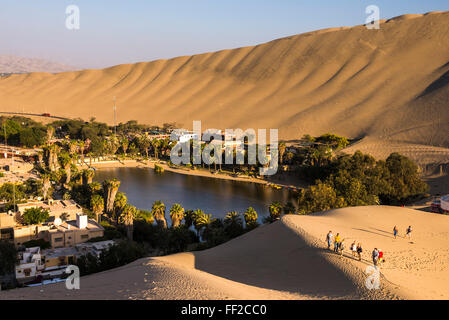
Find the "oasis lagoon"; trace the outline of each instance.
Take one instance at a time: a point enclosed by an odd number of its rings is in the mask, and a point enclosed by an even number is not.
[[[202,209],[206,214],[211,214],[216,218],[224,218],[227,212],[236,211],[243,213],[250,206],[256,210],[261,223],[263,216],[269,215],[268,207],[272,202],[277,201],[284,205],[288,202],[296,203],[296,193],[287,189],[277,189],[261,184],[203,177],[181,174],[166,171],[161,174],[156,174],[152,168],[104,168],[96,170],[95,181],[100,182],[115,178],[121,181],[119,191],[125,193],[129,203],[140,209],[150,210],[154,201],[162,201],[166,207],[166,218],[170,221],[168,212],[173,203],[179,203],[187,210]]]

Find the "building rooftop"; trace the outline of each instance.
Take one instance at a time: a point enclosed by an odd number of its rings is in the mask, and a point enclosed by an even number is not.
[[[43,251],[42,254],[46,258],[57,258],[61,256],[72,256],[77,254],[78,252],[77,248],[73,247],[69,247],[67,248],[62,248],[48,249]]]
[[[49,201],[28,201],[27,203],[19,204],[17,206],[19,210],[19,211],[24,210],[28,208],[39,207],[41,207],[45,209],[49,209],[50,211],[67,210],[82,210],[82,209],[75,201],[71,200],[51,200]]]
[[[77,256],[86,254],[90,252],[91,253],[95,254],[99,252],[112,246],[115,242],[111,240],[106,240],[108,241],[103,241],[91,243],[86,242],[86,243],[77,244],[75,247],[61,248],[48,249],[43,251],[42,254],[46,258],[56,258],[66,256]]]
[[[48,231],[51,233],[60,232],[64,232],[80,230],[104,230],[104,228],[93,220],[88,220],[87,223],[87,227],[85,228],[79,228],[76,220],[72,220],[70,221],[66,221],[60,224],[61,225],[56,225],[51,229]]]

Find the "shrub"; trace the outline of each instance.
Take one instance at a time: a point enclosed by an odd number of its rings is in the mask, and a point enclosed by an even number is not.
[[[26,209],[23,215],[22,216],[23,221],[27,224],[30,225],[43,223],[49,219],[49,212],[47,209],[43,209],[43,208],[38,207],[36,208],[32,208]]]

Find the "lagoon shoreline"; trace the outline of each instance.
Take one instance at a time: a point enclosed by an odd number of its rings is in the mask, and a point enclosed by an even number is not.
[[[168,165],[163,161],[156,161],[146,160],[148,161],[140,160],[122,160],[120,161],[117,160],[113,161],[108,161],[94,162],[91,164],[79,164],[80,167],[85,168],[91,167],[96,169],[119,168],[149,168],[154,169],[156,164],[162,167],[166,171],[180,174],[210,178],[252,183],[256,183],[279,188],[284,188],[292,190],[297,190],[306,187],[307,185],[298,183],[292,184],[294,183],[289,184],[281,183],[279,180],[272,177],[265,179],[250,177],[237,177],[224,173],[213,173],[207,170],[198,169],[194,170],[183,168],[175,168]],[[281,179],[289,178],[284,175]]]

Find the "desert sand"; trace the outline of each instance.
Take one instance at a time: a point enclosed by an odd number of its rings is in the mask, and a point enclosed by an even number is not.
[[[291,36],[255,46],[149,62],[122,65],[100,70],[87,70],[55,74],[37,73],[0,78],[0,98],[4,111],[15,111],[21,105],[29,112],[41,113],[45,110],[55,116],[88,118],[95,116],[99,121],[113,122],[112,99],[116,95],[118,107],[117,120],[123,122],[133,119],[152,124],[177,121],[189,129],[193,120],[202,120],[204,128],[279,128],[281,139],[297,139],[306,133],[314,135],[331,132],[353,138],[369,137],[382,140],[449,148],[448,82],[449,62],[449,12],[434,12],[426,14],[405,15],[383,21],[379,30],[369,30],[362,25],[346,28],[334,28]]]
[[[217,247],[203,251],[183,253],[161,257],[145,258],[119,268],[81,278],[81,290],[67,291],[63,283],[31,288],[23,288],[0,293],[0,299],[449,299],[449,265],[449,217],[405,208],[382,206],[370,206],[338,209],[305,216],[289,215],[270,225],[265,225]],[[341,257],[326,249],[325,236],[329,230],[340,233],[348,248],[354,239],[361,243],[364,249],[361,262],[352,258],[348,251]],[[380,290],[368,290],[365,286],[367,265],[371,265],[371,252],[374,247],[381,248],[384,253],[385,262],[381,267]],[[411,239],[403,237],[407,226],[412,225],[414,229]],[[394,239],[391,232],[395,224],[399,229],[399,237]]]

